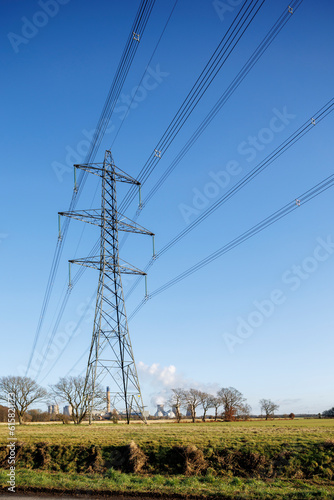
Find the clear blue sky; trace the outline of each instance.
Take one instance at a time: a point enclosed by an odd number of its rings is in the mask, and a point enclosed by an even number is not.
[[[270,398],[280,404],[280,412],[320,412],[333,406],[333,288],[334,254],[329,242],[334,240],[332,190],[328,191],[205,268],[145,304],[129,326],[146,405],[153,411],[155,403],[172,387],[180,385],[214,391],[223,386],[234,386],[243,393],[255,412],[259,412],[258,399]],[[1,124],[2,143],[0,248],[1,256],[1,375],[19,374],[30,355],[57,237],[57,212],[68,209],[73,187],[72,163],[83,161],[88,134],[95,128],[140,1],[64,0],[53,16],[35,16],[42,8],[38,2],[18,0],[10,2],[2,1],[0,56],[2,61]],[[143,212],[139,223],[156,233],[157,251],[188,224],[184,217],[185,206],[203,211],[196,202],[209,206],[333,97],[334,75],[333,2],[305,0],[281,33]],[[135,177],[141,169],[239,9],[226,13],[221,21],[211,1],[179,0],[163,39],[150,65],[152,72],[161,73],[156,88],[140,92],[111,151],[118,166]],[[266,170],[152,266],[148,278],[150,292],[333,173],[333,134],[334,114],[330,115]],[[144,198],[287,5],[286,0],[268,0],[143,189]],[[139,81],[174,2],[157,0],[112,120],[116,130],[121,120],[123,107]],[[67,259],[85,256],[99,234],[87,227],[77,248],[83,225],[73,222],[67,239],[37,352],[42,352],[67,280]],[[73,366],[90,342],[92,323],[88,317],[54,369],[44,378],[52,364],[49,360],[39,379],[45,385],[54,383]],[[57,331],[58,337],[78,322],[85,303],[94,293],[98,276],[90,270],[72,291],[70,301]],[[123,259],[143,268],[151,255],[151,242],[141,236],[131,236],[124,247]],[[99,205],[94,178],[88,181],[77,208]],[[226,188],[213,183],[232,160],[239,165]],[[144,295],[144,284],[128,299],[127,310],[130,314]],[[96,161],[100,161],[116,135],[112,127],[104,139]],[[81,373],[87,361],[84,357],[72,373]],[[132,285],[130,279],[124,282],[125,291]],[[272,120],[283,113],[283,121]],[[59,175],[59,164],[67,168]],[[134,216],[134,204],[127,216]],[[256,147],[248,145],[256,137]],[[54,345],[55,357],[60,349]]]

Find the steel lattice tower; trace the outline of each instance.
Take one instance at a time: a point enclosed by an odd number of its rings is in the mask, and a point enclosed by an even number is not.
[[[75,165],[74,167],[102,177],[101,210],[92,209],[80,211],[63,212],[59,214],[99,226],[101,231],[99,256],[68,261],[99,270],[99,278],[94,319],[93,331],[86,373],[86,387],[91,384],[92,390],[90,408],[90,422],[91,422],[96,385],[103,382],[115,389],[110,392],[112,408],[125,410],[128,424],[132,413],[138,414],[145,422],[143,403],[129,332],[122,283],[121,274],[147,275],[119,258],[119,248],[118,235],[120,231],[144,234],[154,237],[153,233],[140,226],[117,211],[117,182],[121,182],[140,186],[140,183],[116,167],[110,151],[106,151],[103,164],[89,164]]]

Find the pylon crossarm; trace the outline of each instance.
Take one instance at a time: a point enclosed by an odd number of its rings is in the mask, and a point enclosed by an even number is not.
[[[146,273],[142,271],[131,266],[127,267],[119,265],[119,272],[123,274],[128,274],[137,275],[146,276]]]
[[[126,231],[143,234],[151,236],[154,236],[154,233],[141,226],[132,220],[123,215],[119,213],[118,214],[117,218],[118,226],[118,230],[127,232]]]
[[[108,226],[110,226],[110,231],[116,223],[118,226],[118,231],[129,232],[154,236],[154,233],[153,233],[125,216],[121,214],[113,215],[111,210],[105,209],[106,216],[101,215],[101,209],[91,209],[89,210],[85,210],[65,212],[58,212],[59,215],[75,219],[80,221],[85,222],[101,227],[103,222],[107,222],[106,228],[106,232],[107,230],[109,235]]]
[[[101,177],[101,176],[100,172],[103,171],[103,168],[95,166],[96,165],[103,165],[103,163],[101,164],[95,163],[97,164],[75,164],[74,167],[76,169],[80,169]]]
[[[112,166],[114,171],[115,179],[116,181],[121,182],[128,183],[136,185],[140,185],[140,182],[124,172],[120,169],[110,162],[105,165],[108,166]],[[105,171],[104,164],[95,163],[97,164],[78,164],[74,165],[74,167],[88,172],[98,176],[103,177]],[[107,175],[111,172],[107,171]],[[96,165],[102,165],[100,167]]]
[[[99,209],[93,209],[89,210],[76,211],[66,212],[59,212],[59,215],[75,219],[80,221],[89,223],[97,226],[101,226],[101,210]]]
[[[127,174],[119,168],[117,167],[115,167],[115,169],[116,181],[125,182],[125,183],[129,183],[140,186],[140,182]]]
[[[101,271],[103,267],[102,265],[100,256],[96,256],[91,258],[86,258],[71,260],[68,261],[72,264],[73,263],[87,267],[99,270]],[[125,261],[121,261],[127,265],[116,265],[116,267],[120,273],[125,274],[141,275],[145,276],[147,274],[142,271],[131,265]],[[115,269],[114,258],[112,254],[110,257],[106,258],[105,263],[105,267],[113,271]]]
[[[96,269],[100,270],[101,264],[100,260],[92,260],[85,258],[81,259],[70,260],[68,261],[72,264],[75,264],[82,265],[82,266],[94,269]]]

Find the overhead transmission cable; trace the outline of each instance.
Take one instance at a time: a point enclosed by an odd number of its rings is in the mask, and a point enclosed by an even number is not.
[[[199,217],[194,222],[190,227],[185,229],[185,234],[180,233],[178,239],[172,239],[173,245],[168,244],[154,256],[156,258],[161,255],[180,240],[186,234],[199,224],[221,205],[235,194],[245,185],[285,152],[299,140],[317,124],[318,124],[334,110],[334,99],[332,99],[317,112],[313,115],[312,119],[308,120],[292,134],[279,146],[249,173],[234,186],[211,207],[210,207]],[[332,176],[321,183],[312,188],[316,196],[320,188],[321,192],[332,186]],[[147,300],[147,296],[137,307],[133,313],[129,317],[129,322],[141,308]],[[129,297],[141,280],[138,278],[125,297]],[[311,200],[312,190],[308,190],[308,195],[304,201],[307,202]],[[145,269],[146,273],[155,259],[149,262]],[[326,189],[326,183],[329,179],[329,185]],[[156,292],[153,292],[149,298],[153,297]],[[304,194],[299,200],[303,200]]]
[[[162,255],[195,228],[205,220],[223,204],[227,201],[262,172],[278,158],[288,150],[306,134],[331,113],[334,109],[334,99],[332,99],[323,107],[310,119],[305,122],[296,132],[292,134],[279,146],[261,162],[255,167],[230,189],[225,193],[212,205],[200,215],[190,224],[167,243],[160,251],[156,253],[156,258]]]
[[[48,371],[44,376],[40,383],[42,383],[48,376],[54,368],[58,362],[71,341],[78,332],[87,312],[92,305],[96,297],[96,295],[97,289],[91,297],[80,317],[78,322],[73,330],[69,336],[66,342],[63,346],[58,355],[51,366]],[[39,374],[40,374],[41,369],[36,377],[37,380]],[[89,347],[88,346],[87,351],[88,352],[89,351]]]
[[[160,140],[157,147],[167,149],[210,85],[257,14],[266,0],[246,0],[225,34],[195,83],[180,107],[174,118]],[[142,169],[140,175],[143,183],[152,172],[156,163],[154,159],[158,158],[155,153],[146,163]],[[70,218],[65,220],[63,234],[65,235],[67,231]],[[121,204],[120,211],[125,211],[127,203],[124,199]],[[100,123],[104,123],[104,111],[100,118]],[[83,176],[78,184],[78,190],[82,186]],[[98,247],[98,244],[93,247],[94,252]],[[29,369],[33,355],[33,352],[28,367]],[[70,212],[74,208],[71,203]],[[82,174],[87,176],[87,171]],[[92,154],[89,152],[88,157]]]
[[[294,13],[304,0],[298,0],[290,5],[292,11],[286,8],[263,39],[242,68],[221,96],[202,122],[170,165],[151,189],[142,204],[142,209],[149,202],[190,149],[195,143],[211,122],[233,94],[253,67],[263,55],[287,23],[292,18],[291,13]]]
[[[302,4],[303,0],[296,0],[296,2],[292,2],[282,13],[269,31],[247,61],[246,63],[221,96],[191,137],[156,183],[151,189],[134,216],[136,221],[142,212],[142,210],[157,192],[187,153],[196,142],[217,114],[222,108],[233,94],[253,67],[263,55],[291,17],[291,14],[296,12],[297,8]],[[128,235],[124,235],[121,246],[125,243]]]
[[[273,40],[285,25],[290,16],[286,16],[286,9],[284,12],[269,32],[263,41],[258,47],[246,64],[243,69],[247,71],[241,71],[237,76],[233,82],[238,82],[238,86],[242,80],[247,74],[255,63],[268,47]],[[298,0],[293,8],[294,10],[301,4],[303,0]],[[211,114],[211,121],[220,108],[217,102],[216,109],[215,115]],[[94,251],[90,253],[95,253],[97,246],[95,245]],[[167,25],[170,18],[170,16],[167,21]],[[227,90],[224,95],[227,96]],[[173,8],[174,11],[176,1]],[[223,102],[221,98],[220,103]],[[230,86],[228,90],[232,88]],[[160,42],[161,36],[159,40]]]
[[[136,87],[139,88],[142,84],[145,77],[147,73],[147,69],[149,68],[155,54],[165,33],[166,30],[178,2],[178,0],[175,0],[175,2],[164,26],[164,27],[156,44],[149,60],[138,84]],[[131,100],[127,107],[127,109],[118,128],[117,132],[109,149],[112,150],[114,144],[121,130],[128,115],[134,100],[136,94],[134,92]]]
[[[251,2],[245,1],[238,14],[230,26],[195,83],[164,133],[155,150],[139,173],[138,180],[143,184],[148,177],[152,172],[158,162],[161,158],[158,153],[161,153],[160,149],[166,145],[165,150],[168,148],[187,119],[214,79],[245,32],[265,1],[266,0],[262,0],[258,7],[259,0],[252,0]],[[130,189],[120,205],[120,211],[124,213],[136,194],[136,190]],[[96,250],[98,247],[98,241],[94,246]],[[242,29],[246,23],[246,28]],[[150,172],[148,174],[148,168],[150,168]]]
[[[334,174],[332,174],[295,199],[291,201],[240,235],[232,240],[228,243],[195,264],[170,280],[152,292],[148,298],[153,298],[193,274],[220,257],[243,243],[257,234],[307,203],[327,190],[334,186]],[[133,312],[129,316],[129,320],[132,319],[147,301],[147,298],[141,301]]]
[[[291,13],[296,11],[304,0],[298,0],[290,5],[289,9],[286,8],[274,24],[262,41],[255,50],[244,66],[208,114],[186,145],[181,151],[162,178],[158,183],[160,184],[151,190],[146,200],[146,204],[150,200],[157,190],[187,152],[193,145],[198,138],[226,102],[259,59],[264,53],[291,17]],[[293,138],[294,134],[276,149],[274,153],[265,159],[256,169],[262,170],[266,166],[273,161],[277,155],[277,151],[284,146],[284,149]],[[195,220],[193,224],[186,229],[187,233],[203,220],[205,219]],[[129,297],[140,281],[140,278],[137,279],[127,294]],[[157,257],[166,251],[166,245],[161,251],[156,254]],[[310,129],[311,122],[305,122],[306,129]],[[210,207],[207,211],[211,213],[217,208]],[[146,272],[154,261],[150,261],[145,270]],[[94,247],[94,253],[98,249],[98,241]],[[321,110],[314,116],[318,119]],[[299,135],[297,130],[295,140]],[[205,213],[200,217],[205,217]],[[172,246],[171,241],[168,245]],[[243,179],[239,182],[243,183]],[[177,238],[181,238],[178,234]],[[320,121],[317,119],[317,123]]]
[[[259,11],[265,1],[255,0],[248,1],[246,0],[233,21],[198,78],[181,105],[153,151],[137,176],[138,181],[143,185],[151,174],[197,105],[223,66]],[[120,210],[123,214],[137,194],[136,188],[131,187],[126,195],[120,205]]]
[[[192,266],[153,291],[151,294],[140,302],[128,317],[128,321],[132,320],[149,300],[160,294],[201,269],[256,235],[288,215],[292,212],[300,208],[307,203],[321,194],[334,186],[334,174],[332,174],[295,199],[291,201],[243,233]],[[76,362],[66,375],[68,375],[83,358],[89,349],[87,349]]]
[[[138,39],[135,38],[135,34],[142,36],[155,2],[155,0],[142,0],[138,10],[129,35],[125,47],[102,112],[98,122],[90,148],[85,161],[88,163],[94,160],[95,155],[104,135],[105,131],[129,70],[138,47]],[[62,236],[58,238],[43,300],[40,315],[26,372],[26,375],[30,368],[43,323],[53,287],[61,256],[64,242],[67,235],[70,219],[66,219],[64,224]],[[73,193],[69,211],[74,210],[84,185],[87,176],[87,172],[82,172],[78,180],[77,186]]]
[[[39,376],[47,358],[47,354],[50,349],[55,335],[66,306],[73,286],[75,286],[85,271],[87,269],[81,265],[74,277],[71,281],[70,285],[65,292],[65,296],[60,306],[58,306],[58,315],[51,333],[49,339],[48,345],[46,349],[41,363],[40,364],[38,372],[37,377]],[[158,40],[148,62],[147,66],[149,66],[156,52],[159,45],[168,25],[172,15],[179,0],[176,0],[170,13],[168,17]],[[96,244],[91,251],[87,258],[88,259],[96,254],[98,248],[98,244]],[[147,71],[145,70],[138,85],[139,87]],[[62,348],[61,354],[63,353],[68,343]],[[56,363],[55,361],[52,367],[53,368]],[[118,134],[117,132],[114,143]],[[58,356],[57,361],[58,361],[60,356]],[[83,227],[82,234],[85,227]],[[79,244],[78,242],[77,249],[78,249]],[[51,368],[48,373],[49,375]],[[124,118],[122,123],[124,123]],[[53,325],[54,318],[52,322]],[[119,132],[121,126],[118,131]]]
[[[133,23],[132,31],[129,34],[126,46],[124,50],[122,58],[115,75],[114,81],[110,89],[107,99],[107,106],[105,106],[101,114],[98,126],[98,132],[101,128],[102,133],[99,132],[95,134],[91,147],[88,153],[88,163],[95,157],[98,150],[115,107],[126,77],[128,73],[139,44],[140,38],[136,39],[136,35],[141,38],[144,31],[156,0],[146,0],[142,2],[140,8],[139,19]],[[82,172],[82,178],[84,179],[88,176],[87,172]]]
[[[334,110],[334,97],[323,106],[309,119],[295,131],[272,152],[263,160],[259,163],[216,201],[214,204],[209,207],[190,224],[176,235],[155,254],[154,258],[149,261],[144,269],[145,273],[153,264],[157,258],[161,256],[169,250],[182,239],[204,221],[219,208],[236,194],[277,159],[301,139],[304,135],[308,133]],[[141,278],[137,278],[127,294],[127,298],[131,295],[140,282]]]

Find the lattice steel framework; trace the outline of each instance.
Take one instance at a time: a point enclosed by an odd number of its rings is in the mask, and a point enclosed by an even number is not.
[[[95,209],[58,213],[61,215],[69,217],[101,227],[100,250],[99,256],[68,261],[99,270],[99,278],[92,338],[88,361],[86,376],[86,387],[91,385],[92,389],[90,409],[90,423],[92,418],[95,390],[98,384],[102,383],[111,386],[111,407],[125,411],[128,424],[132,414],[138,415],[145,421],[143,402],[129,332],[122,283],[121,274],[147,275],[119,258],[119,248],[118,235],[119,231],[138,233],[155,237],[153,233],[140,226],[117,211],[117,182],[121,182],[136,185],[140,187],[140,183],[116,167],[110,151],[106,151],[103,164],[86,164],[76,165],[74,167],[102,177],[101,209]]]

